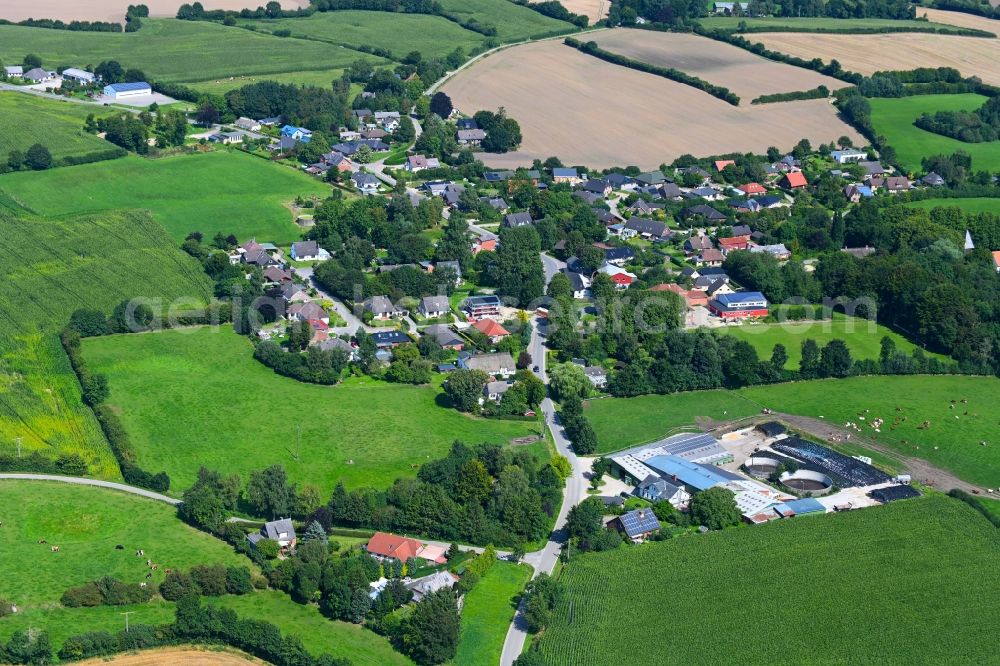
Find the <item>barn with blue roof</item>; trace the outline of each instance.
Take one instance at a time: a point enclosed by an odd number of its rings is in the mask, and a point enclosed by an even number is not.
[[[643,461],[646,466],[659,473],[661,477],[668,481],[681,483],[693,492],[699,492],[720,484],[724,484],[733,481],[744,481],[744,477],[718,467],[691,462],[674,455],[660,455]]]
[[[128,98],[152,95],[152,90],[150,84],[146,82],[131,82],[127,83],[117,83],[106,85],[103,90],[104,96],[117,100],[121,99]]]

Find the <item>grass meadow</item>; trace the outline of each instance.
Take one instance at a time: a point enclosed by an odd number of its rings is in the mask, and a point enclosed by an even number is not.
[[[238,151],[220,150],[207,153],[174,156],[153,160],[130,156],[122,159],[38,172],[21,172],[0,176],[0,188],[25,208],[47,217],[115,209],[137,208],[148,209],[178,245],[191,231],[200,231],[209,239],[217,232],[235,235],[242,241],[253,237],[278,244],[300,240],[301,233],[286,205],[298,196],[327,195],[330,187],[305,174]]]
[[[658,439],[678,428],[695,425],[698,418],[705,417],[721,421],[750,416],[759,412],[760,408],[735,392],[720,390],[709,390],[665,395],[647,395],[630,398],[603,398],[584,402],[585,413],[594,428],[598,442],[597,453],[609,453]]]
[[[725,327],[717,329],[720,333],[744,340],[753,345],[762,360],[769,359],[775,344],[780,343],[786,347],[788,358],[785,368],[798,369],[801,359],[801,343],[807,339],[812,339],[821,347],[835,339],[841,339],[846,343],[855,359],[875,359],[879,357],[882,337],[888,336],[895,342],[897,350],[909,354],[916,346],[904,337],[893,331],[872,321],[839,316],[830,320],[806,322],[788,322],[769,324],[747,324],[736,327]]]
[[[312,70],[262,75],[245,75],[184,82],[186,86],[203,93],[222,95],[227,92],[255,82],[267,80],[287,84],[307,85],[330,89],[332,81],[339,80],[342,76],[345,68],[331,68],[333,69]]]
[[[467,53],[483,43],[485,36],[464,28],[442,17],[434,15],[354,10],[328,12],[318,12],[309,17],[248,21],[262,31],[289,29],[293,37],[304,37],[350,47],[366,46],[390,50],[397,58],[402,58],[412,51],[418,51],[426,59],[445,56],[459,46]]]
[[[526,565],[498,561],[467,595],[463,604],[458,651],[452,663],[458,666],[495,666],[499,661],[509,625],[516,609],[516,601],[532,574],[532,568]]]
[[[180,330],[146,335],[113,336],[84,340],[84,354],[93,371],[107,374],[111,388],[109,403],[119,408],[142,466],[170,473],[173,492],[179,493],[193,482],[200,466],[243,475],[275,463],[283,464],[296,482],[317,484],[325,495],[339,480],[349,487],[366,486],[387,487],[398,477],[414,476],[419,465],[444,456],[453,441],[501,443],[539,431],[538,423],[476,419],[437,403],[444,396],[438,385],[416,387],[354,377],[340,385],[329,387],[302,383],[277,375],[253,359],[251,345],[228,327]]]
[[[84,122],[88,114],[100,114],[102,110],[98,107],[68,102],[53,101],[32,95],[15,92],[0,92],[0,158],[6,162],[7,155],[13,150],[26,151],[32,144],[39,143],[46,146],[56,161],[69,156],[79,156],[104,150],[115,149],[113,145],[98,137],[83,130]]]
[[[162,581],[164,568],[186,569],[198,564],[254,565],[227,544],[178,520],[173,506],[107,489],[50,482],[0,480],[0,497],[4,538],[0,540],[0,561],[7,565],[0,581],[0,596],[17,604],[19,612],[0,621],[0,640],[5,641],[13,632],[23,629],[45,629],[57,648],[67,637],[88,631],[120,631],[124,625],[123,612],[130,611],[130,624],[164,624],[174,621],[174,604],[158,598],[144,604],[122,607],[65,608],[58,603],[64,589],[108,575],[130,582],[143,581],[148,571],[144,561],[149,558],[160,565],[152,582]],[[296,605],[287,595],[276,591],[262,591],[239,597],[206,598],[204,602],[231,608],[242,616],[268,620],[287,633],[298,635],[308,650],[350,657],[355,664],[368,666],[411,663],[392,649],[387,640],[361,627],[324,618],[315,606]],[[135,549],[145,549],[146,557],[135,557]],[[51,553],[51,545],[59,545],[60,552]],[[114,549],[120,543],[125,550]]]
[[[20,62],[27,53],[37,53],[48,68],[63,65],[91,68],[103,60],[116,59],[125,67],[140,69],[151,78],[175,82],[197,81],[243,75],[258,75],[300,72],[306,69],[325,69],[342,68],[359,59],[385,64],[384,59],[348,49],[331,49],[328,44],[303,40],[280,38],[210,22],[169,19],[144,19],[142,30],[132,33],[80,32],[7,25],[0,25],[0,60],[6,63]]]
[[[567,565],[560,577],[566,591],[539,643],[545,664],[582,666],[627,663],[639,666],[661,664],[666,653],[673,663],[733,663],[748,664],[797,663],[985,663],[995,661],[1000,599],[1000,531],[966,504],[939,495],[841,514],[795,518],[770,524],[678,538],[577,557]],[[624,617],[631,635],[656,638],[639,650],[630,641],[608,639],[621,632]]]
[[[877,376],[805,381],[750,387],[734,391],[723,390],[591,400],[585,403],[586,412],[598,436],[598,452],[609,452],[658,439],[680,426],[694,424],[697,416],[708,415],[724,420],[757,414],[765,407],[779,412],[821,418],[833,424],[857,423],[864,429],[862,434],[903,454],[924,459],[968,481],[988,487],[1000,487],[1000,432],[995,405],[1000,404],[1000,378],[950,375],[917,375],[913,376]],[[870,424],[876,417],[886,421],[877,433]]]
[[[980,107],[987,99],[984,95],[970,94],[957,94],[921,95],[899,98],[884,98],[870,99],[871,109],[871,120],[877,134],[885,136],[892,147],[896,150],[899,161],[907,169],[920,170],[922,158],[937,154],[951,154],[958,151],[966,152],[971,156],[973,170],[1000,171],[1000,141],[977,143],[968,143],[923,130],[913,125],[914,120],[925,112],[932,114],[938,111],[972,111]]]
[[[926,31],[929,27],[944,32],[956,32],[963,29],[955,26],[927,21],[890,19],[882,18],[842,19],[823,17],[762,17],[758,18],[711,16],[698,19],[702,26],[708,29],[718,29],[736,32],[744,22],[750,30],[766,30],[770,32],[780,32],[784,30],[797,31],[837,31],[852,32],[865,29],[895,28],[893,29],[908,28],[917,31]]]
[[[931,210],[938,207],[957,207],[968,213],[987,213],[1000,214],[1000,199],[996,198],[945,198],[941,199],[928,199],[906,204],[912,207],[918,207],[927,210]]]
[[[206,303],[211,296],[211,284],[198,263],[180,251],[159,225],[142,212],[117,212],[44,220],[16,216],[0,207],[0,251],[7,259],[0,263],[0,453],[11,455],[19,439],[24,452],[38,450],[48,454],[79,453],[87,462],[93,475],[118,479],[119,469],[90,411],[82,405],[77,380],[56,336],[77,307],[94,307],[109,313],[121,300],[138,296],[169,299],[190,298],[193,304]]]
[[[445,11],[456,15],[464,21],[473,19],[481,23],[492,24],[497,28],[496,38],[504,43],[520,41],[560,32],[568,32],[578,30],[573,24],[546,16],[527,8],[506,0],[441,0],[441,4]]]

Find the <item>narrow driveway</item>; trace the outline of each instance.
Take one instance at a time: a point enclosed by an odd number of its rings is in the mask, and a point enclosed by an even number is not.
[[[72,484],[94,486],[112,489],[175,505],[181,504],[181,500],[152,491],[120,483],[87,478],[53,475],[22,473],[0,473],[0,480],[9,479],[52,481]]]
[[[566,263],[551,256],[545,253],[540,254],[542,261],[545,274],[545,281],[547,286],[555,274],[561,271],[566,267]]]

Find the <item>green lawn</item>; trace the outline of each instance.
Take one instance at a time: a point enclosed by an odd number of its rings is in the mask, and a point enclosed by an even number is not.
[[[526,7],[520,6],[508,0],[441,0],[441,4],[446,12],[454,14],[465,21],[473,19],[481,23],[494,25],[497,29],[496,38],[503,43],[520,41],[556,33],[578,30],[573,24],[545,16]]]
[[[693,535],[574,558],[560,575],[566,591],[539,643],[544,662],[552,666],[660,665],[665,662],[684,664],[787,664],[992,663],[996,661],[996,636],[1000,628],[1000,532],[969,506],[946,497],[934,496],[840,514],[799,518],[703,535]],[[641,647],[617,638],[624,631],[643,638]]]
[[[84,353],[94,371],[108,374],[111,388],[109,403],[121,408],[123,420],[138,454],[138,464],[150,469],[166,469],[172,480],[171,492],[180,492],[192,483],[200,465],[247,477],[250,471],[281,462],[295,482],[318,484],[325,495],[340,480],[350,487],[365,485],[387,487],[400,476],[414,476],[418,465],[443,456],[456,438],[469,443],[506,441],[539,430],[536,423],[477,419],[436,403],[444,395],[437,385],[420,387],[392,384],[365,378],[352,378],[333,388],[307,384],[279,376],[252,359],[250,343],[224,327],[89,339],[84,342]]]
[[[753,415],[761,411],[758,406],[742,398],[738,393],[721,390],[712,390],[665,395],[648,395],[631,398],[604,398],[585,401],[585,413],[594,428],[598,441],[597,453],[608,453],[655,440],[682,426],[694,426],[698,417],[705,417],[722,421]]]
[[[866,377],[789,383],[743,389],[740,394],[773,410],[823,418],[833,423],[858,422],[863,428],[863,434],[906,455],[920,457],[971,482],[994,488],[1000,485],[1000,432],[997,425],[997,406],[1000,402],[1000,378],[961,376],[922,376]],[[885,421],[877,434],[869,424],[877,417]],[[925,421],[930,425],[920,428]]]
[[[318,12],[309,17],[269,20],[247,21],[261,30],[290,29],[293,37],[303,36],[349,47],[365,46],[390,50],[394,56],[401,59],[412,51],[419,51],[425,59],[445,56],[459,46],[467,53],[481,45],[486,38],[478,33],[466,29],[440,16],[372,11],[348,10],[329,12]]]
[[[70,102],[61,102],[16,92],[5,91],[0,93],[0,158],[6,163],[7,155],[13,150],[25,150],[35,143],[40,143],[48,148],[56,162],[68,156],[79,156],[116,147],[94,135],[83,131],[83,124],[88,114],[95,113],[99,115],[106,111],[98,107]]]
[[[81,32],[6,25],[0,26],[0,59],[7,63],[20,62],[26,53],[34,53],[40,56],[46,66],[69,65],[80,67],[95,66],[102,60],[117,59],[125,68],[138,68],[152,78],[180,82],[244,75],[255,75],[300,72],[304,70],[342,68],[361,58],[383,64],[383,59],[348,49],[331,49],[328,44],[296,39],[285,39],[210,22],[169,19],[144,19],[142,29],[134,33]]]
[[[880,352],[881,339],[886,336],[895,341],[897,350],[909,354],[916,346],[904,337],[887,328],[872,321],[847,317],[837,317],[831,320],[810,322],[789,322],[770,324],[746,324],[741,326],[718,329],[720,333],[733,336],[751,343],[757,351],[761,359],[769,359],[775,344],[780,343],[784,345],[788,354],[788,361],[785,368],[798,369],[801,358],[801,344],[806,339],[812,339],[821,347],[834,339],[840,339],[845,341],[855,359],[878,359]]]
[[[928,210],[938,207],[958,207],[967,213],[987,213],[1000,214],[1000,199],[994,198],[947,198],[943,199],[930,199],[914,202],[907,205]]]
[[[884,98],[870,99],[871,109],[871,120],[877,134],[886,137],[890,145],[896,150],[899,161],[907,169],[920,170],[922,158],[937,154],[951,154],[957,151],[964,151],[972,157],[972,168],[977,171],[982,170],[993,171],[1000,170],[1000,141],[980,143],[968,143],[923,130],[913,125],[913,121],[924,112],[933,114],[938,111],[972,111],[980,107],[988,99],[983,96],[971,93],[967,94],[920,95],[900,98]]]
[[[516,609],[516,597],[521,593],[533,573],[529,565],[497,562],[466,596],[463,606],[458,650],[453,662],[457,666],[495,666],[499,661],[509,625]]]
[[[225,542],[185,524],[176,517],[176,510],[168,504],[107,489],[61,483],[18,480],[0,480],[0,498],[4,538],[0,540],[0,561],[5,563],[4,576],[0,577],[0,596],[28,610],[57,603],[66,588],[108,575],[130,582],[141,582],[150,570],[146,565],[147,558],[160,565],[153,578],[154,583],[163,579],[163,568],[185,568],[204,563],[252,566],[248,559],[238,554]],[[134,555],[137,549],[145,550],[146,558]],[[59,552],[51,552],[51,546],[59,546]],[[115,550],[118,544],[124,545],[124,550]]]
[[[358,666],[404,665],[413,663],[408,658],[394,650],[387,639],[359,625],[329,620],[320,613],[318,607],[298,604],[291,600],[289,596],[279,591],[269,590],[241,596],[227,596],[215,598],[205,598],[204,602],[232,609],[242,617],[253,617],[267,620],[278,626],[282,632],[299,636],[307,650],[314,654],[328,653],[340,657],[346,657]]]
[[[287,243],[301,239],[301,231],[294,223],[291,211],[284,205],[300,195],[327,195],[330,187],[305,174],[238,151],[221,150],[213,152],[177,156],[153,160],[132,156],[118,160],[32,173],[22,172],[0,176],[0,188],[25,207],[43,216],[54,216],[122,208],[148,208],[178,244],[192,231],[200,231],[209,239],[217,232],[233,233],[242,241],[255,236],[261,241]]]
[[[719,29],[738,32],[740,24],[745,22],[750,31],[765,29],[772,32],[780,32],[784,30],[803,31],[819,30],[826,31],[841,31],[848,32],[868,29],[889,27],[898,29],[904,28],[922,31],[932,28],[942,32],[955,32],[963,29],[955,26],[927,21],[874,18],[854,19],[839,19],[823,17],[765,17],[757,18],[713,16],[699,19],[703,27],[710,29]]]
[[[203,304],[211,297],[211,284],[200,265],[181,251],[156,222],[143,212],[114,212],[46,220],[16,216],[0,207],[0,252],[6,259],[0,263],[0,386],[0,454],[13,455],[18,439],[25,453],[36,450],[47,454],[78,453],[84,457],[93,475],[119,479],[119,469],[89,409],[82,406],[78,384],[56,335],[76,308],[89,307],[109,313],[121,300],[134,297],[162,298],[166,304],[184,297]],[[44,173],[44,177],[62,171],[76,171],[76,167]]]
[[[333,81],[340,80],[345,68],[333,68],[329,69],[258,75],[248,75],[233,77],[212,78],[207,80],[191,81],[185,82],[186,85],[200,92],[221,95],[231,90],[260,81],[276,81],[280,83],[316,86],[329,89]]]

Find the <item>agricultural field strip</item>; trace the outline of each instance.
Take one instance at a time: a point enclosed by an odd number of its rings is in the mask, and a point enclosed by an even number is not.
[[[643,168],[654,168],[683,154],[719,154],[729,152],[762,152],[772,145],[790,148],[804,136],[814,143],[830,142],[843,134],[863,143],[856,131],[838,119],[832,106],[824,100],[809,100],[772,105],[737,108],[689,86],[594,59],[554,40],[520,45],[491,54],[450,78],[442,87],[460,110],[505,107],[508,113],[519,120],[525,138],[519,151],[502,155],[478,155],[491,167],[529,165],[534,158],[544,159],[557,153],[564,162],[601,168],[631,163]],[[686,108],[687,112],[663,123],[662,108]],[[534,66],[545,61],[544,69]]]
[[[641,31],[620,28],[596,33],[592,39],[605,50],[647,63],[676,69],[714,84],[728,88],[742,98],[741,104],[749,104],[750,100],[760,95],[808,90],[823,85],[832,91],[845,86],[844,82],[809,70],[766,59],[734,46],[694,34]]]

